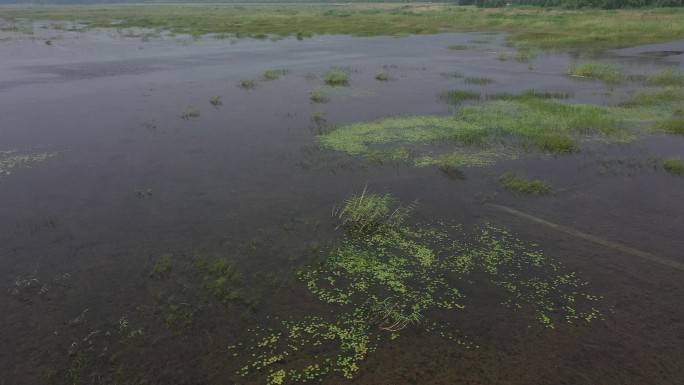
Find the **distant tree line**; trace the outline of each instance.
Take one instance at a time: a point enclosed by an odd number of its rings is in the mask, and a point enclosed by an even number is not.
[[[0,0],[0,4],[50,4],[54,5],[65,4],[96,4],[139,3],[339,3],[389,2],[398,3],[444,2],[457,3],[461,5],[472,5],[489,8],[524,5],[529,6],[550,7],[574,9],[587,8],[609,9],[632,8],[677,7],[684,7],[684,0],[443,0],[425,1],[391,0]]]

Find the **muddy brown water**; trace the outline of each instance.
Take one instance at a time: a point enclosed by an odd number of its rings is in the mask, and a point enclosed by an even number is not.
[[[562,77],[560,71],[578,58],[571,55],[541,53],[529,63],[498,60],[498,53],[513,51],[499,34],[445,34],[425,36],[359,38],[340,36],[269,40],[164,37],[143,41],[100,31],[64,33],[50,45],[17,35],[0,43],[0,150],[19,149],[35,152],[58,152],[56,156],[0,178],[0,281],[4,290],[0,296],[0,384],[69,383],[70,345],[123,319],[146,326],[144,342],[120,344],[102,336],[92,340],[93,350],[117,346],[126,381],[185,384],[264,383],[264,376],[242,378],[235,373],[242,362],[228,354],[225,347],[250,337],[247,328],[273,318],[315,313],[320,308],[292,272],[306,264],[312,251],[342,236],[331,221],[331,208],[367,184],[371,190],[391,193],[407,202],[419,199],[414,221],[455,220],[467,226],[488,222],[507,228],[581,274],[602,299],[603,321],[563,325],[553,330],[530,326],[530,317],[502,310],[484,292],[476,305],[449,320],[481,347],[469,350],[417,329],[381,345],[363,361],[354,384],[684,384],[684,272],[575,237],[493,208],[491,202],[683,264],[684,180],[650,164],[649,159],[684,155],[684,138],[654,135],[626,145],[593,145],[572,156],[546,157],[530,156],[489,167],[464,169],[465,180],[450,180],[434,168],[415,169],[401,164],[380,164],[315,147],[315,113],[334,125],[400,115],[449,114],[450,106],[440,102],[435,94],[456,88],[486,92],[571,91],[576,102],[613,104],[639,87],[633,84],[614,86]],[[257,303],[254,311],[240,307],[201,313],[202,320],[182,332],[168,332],[156,313],[144,314],[138,309],[162,303],[169,297],[187,298],[177,276],[160,283],[149,278],[150,265],[166,252],[179,262],[199,255],[228,257],[241,270],[245,293]],[[671,65],[682,67],[681,42],[603,53],[603,58],[639,71],[654,72]],[[541,198],[515,195],[501,189],[495,179],[506,171],[519,171],[552,182],[555,193]],[[325,88],[321,77],[334,65],[351,71],[350,87]],[[461,79],[444,79],[440,73],[455,71],[497,80],[489,86],[464,85]],[[34,287],[15,296],[11,292],[17,276],[50,284],[40,295]],[[308,101],[311,90],[327,90],[331,102],[317,105]],[[279,81],[259,80],[266,69],[289,69]],[[201,116],[184,120],[179,117],[188,108],[198,108]],[[240,79],[257,79],[255,89],[238,88]],[[386,71],[394,80],[379,83],[374,76]],[[222,106],[214,107],[208,101],[212,95],[222,95]],[[89,370],[107,373],[107,363],[96,363]],[[331,375],[323,383],[351,383]],[[450,45],[467,45],[469,50],[449,50]]]

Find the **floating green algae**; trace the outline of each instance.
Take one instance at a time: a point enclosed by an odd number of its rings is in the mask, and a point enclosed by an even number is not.
[[[43,161],[57,155],[57,153],[49,153],[45,152],[41,153],[32,153],[27,150],[22,150],[14,149],[10,150],[0,151],[0,177],[11,175],[15,168],[19,168],[21,167],[26,168],[31,167],[32,164]]]
[[[327,311],[321,311],[318,315],[280,320],[275,327],[250,329],[252,340],[230,347],[234,355],[248,357],[239,373],[243,376],[262,376],[267,384],[279,384],[318,380],[331,374],[350,379],[355,376],[363,360],[382,343],[400,337],[405,330],[419,327],[428,331],[440,331],[440,335],[466,348],[477,347],[472,343],[443,332],[451,325],[435,322],[439,319],[455,319],[460,312],[467,312],[473,301],[467,295],[473,288],[496,287],[500,303],[509,308],[536,318],[542,327],[557,328],[561,323],[590,322],[602,317],[593,304],[601,298],[586,291],[587,283],[575,273],[564,268],[561,263],[545,255],[534,245],[523,242],[507,231],[488,224],[469,230],[458,224],[441,222],[411,226],[400,220],[387,220],[397,208],[404,207],[393,198],[389,203],[386,195],[372,194],[365,190],[362,194],[351,196],[343,206],[352,212],[360,199],[389,204],[374,204],[373,226],[367,226],[367,216],[360,217],[358,223],[352,219],[342,220],[340,226],[346,230],[343,240],[322,252],[319,259],[298,273],[299,278]]]
[[[370,122],[362,122],[338,127],[321,134],[317,140],[324,147],[354,155],[361,155],[373,160],[407,162],[419,168],[431,165],[470,166],[485,166],[504,159],[515,159],[526,153],[537,152],[556,154],[570,153],[581,150],[583,143],[590,142],[619,143],[633,140],[643,133],[657,130],[657,124],[677,115],[677,106],[684,97],[682,89],[672,87],[650,94],[639,94],[619,107],[564,103],[525,92],[518,97],[511,96],[498,100],[460,107],[452,116],[424,116],[392,117]]]

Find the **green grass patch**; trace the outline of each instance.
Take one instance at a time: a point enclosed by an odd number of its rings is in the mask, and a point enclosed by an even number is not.
[[[330,71],[324,74],[324,82],[331,86],[345,86],[349,85],[350,76],[347,72],[334,71]]]
[[[309,99],[314,103],[325,103],[329,101],[329,97],[328,96],[325,92],[321,91],[311,91],[309,94]]]
[[[585,62],[587,63],[576,64],[565,69],[562,74],[566,76],[578,77],[596,79],[610,83],[618,83],[624,80],[625,76],[620,71],[617,67],[609,64],[598,62]]]
[[[549,194],[551,187],[548,182],[541,180],[531,180],[520,174],[508,173],[500,177],[499,180],[502,186],[511,191],[518,193],[523,193],[533,195],[540,195]]]
[[[494,93],[490,93],[485,95],[484,99],[489,100],[502,100],[509,101],[529,99],[566,99],[574,97],[574,93],[566,91],[551,92],[531,90],[528,90],[521,93],[510,93],[506,92]]]

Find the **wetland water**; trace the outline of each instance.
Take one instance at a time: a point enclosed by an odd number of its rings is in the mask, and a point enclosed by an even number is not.
[[[5,291],[0,297],[0,383],[242,384],[293,382],[384,384],[677,384],[684,378],[684,284],[683,257],[684,178],[664,171],[659,160],[684,154],[684,137],[651,132],[620,143],[585,141],[580,151],[564,156],[525,151],[481,167],[460,167],[460,172],[339,152],[317,145],[317,135],[339,126],[396,116],[449,115],[455,107],[439,99],[439,93],[459,89],[481,93],[563,92],[573,96],[562,102],[615,106],[639,92],[658,90],[632,82],[612,84],[560,75],[569,64],[596,58],[542,52],[516,60],[503,35],[478,33],[364,38],[333,36],[278,40],[193,38],[163,35],[149,39],[121,36],[107,29],[87,32],[55,32],[50,44],[16,34],[0,42],[0,279]],[[562,311],[553,308],[554,327],[538,322],[533,306],[501,307],[516,290],[482,282],[478,273],[461,282],[452,269],[438,283],[460,283],[459,310],[429,309],[416,322],[396,332],[337,319],[353,311],[326,303],[305,278],[343,268],[323,258],[346,237],[331,211],[366,186],[371,192],[391,194],[406,204],[418,200],[407,224],[458,223],[462,231],[443,226],[447,238],[490,226],[508,231],[527,246],[517,251],[524,255],[534,248],[584,281],[573,289],[601,298],[590,305],[600,313],[599,319],[565,321]],[[634,73],[654,73],[672,65],[682,72],[682,42],[601,53],[600,59]],[[510,171],[551,182],[552,194],[537,197],[512,193],[499,185],[498,178]],[[601,245],[500,209],[497,204],[606,240]],[[323,75],[332,69],[350,75],[349,86],[326,87]],[[619,245],[646,252],[676,264],[664,265],[609,245]],[[268,69],[287,70],[277,80],[264,80],[261,75]],[[433,279],[432,272],[415,265],[416,281]],[[561,309],[569,293],[557,293],[549,302]],[[340,340],[353,346],[352,358],[338,353]],[[312,103],[310,91],[324,91],[327,103]],[[491,84],[467,84],[467,77],[491,77]],[[277,338],[291,353],[279,358]],[[256,80],[253,88],[238,87],[244,79]],[[374,79],[381,72],[389,74],[389,82]],[[342,274],[324,280],[355,280]],[[431,232],[414,238],[441,238]],[[220,104],[211,105],[211,96],[221,96]],[[295,339],[308,332],[312,340]]]

